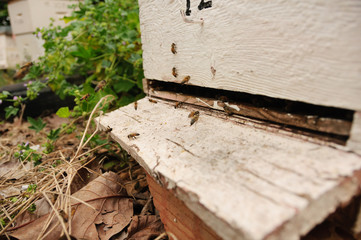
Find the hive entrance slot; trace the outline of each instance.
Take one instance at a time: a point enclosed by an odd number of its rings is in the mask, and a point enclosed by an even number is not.
[[[343,145],[345,144],[350,134],[354,111],[339,108],[322,106],[301,102],[275,98],[261,95],[255,95],[247,93],[189,85],[181,85],[176,83],[153,80],[145,80],[144,85],[145,92],[150,96],[174,101],[182,103],[197,105],[223,111],[228,115],[237,116],[242,116],[263,121],[267,123],[275,124],[284,129]]]

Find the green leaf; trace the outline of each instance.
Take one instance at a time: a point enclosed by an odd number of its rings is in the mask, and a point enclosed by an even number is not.
[[[28,128],[31,129],[32,129],[36,131],[36,132],[40,132],[46,125],[47,124],[43,122],[41,118],[38,118],[38,120],[36,120],[30,117],[27,117],[27,121],[32,125]]]
[[[117,93],[122,92],[127,92],[136,85],[132,82],[128,81],[118,81],[112,85],[114,89]]]
[[[9,106],[5,108],[5,118],[7,119],[12,116],[16,116],[19,110],[19,108],[16,108],[12,106]]]
[[[47,136],[48,139],[52,141],[54,141],[59,138],[60,130],[62,129],[58,128],[55,130],[52,129],[48,135]]]
[[[68,118],[70,116],[70,112],[68,107],[61,107],[61,109],[60,107],[56,113],[56,115],[62,118]]]
[[[107,60],[104,59],[104,61],[103,59],[101,64],[103,68],[106,68],[111,66],[111,62]]]
[[[11,96],[11,93],[7,91],[2,91],[2,93],[0,93],[0,99],[3,99],[1,100],[8,98],[6,97]]]

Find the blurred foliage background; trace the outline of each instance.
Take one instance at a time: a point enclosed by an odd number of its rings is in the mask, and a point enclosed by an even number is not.
[[[102,96],[113,95],[114,101],[107,108],[115,108],[126,105],[143,97],[142,86],[143,73],[142,66],[142,56],[138,12],[138,4],[136,0],[107,0],[103,1],[93,0],[86,0],[70,7],[75,9],[71,16],[63,19],[68,25],[64,27],[50,25],[46,28],[38,29],[34,34],[45,41],[44,46],[45,54],[29,68],[27,73],[22,80],[32,80],[27,85],[27,97],[21,100],[26,101],[35,99],[42,88],[48,86],[63,99],[68,96],[74,97],[75,105],[71,116],[87,116]]]

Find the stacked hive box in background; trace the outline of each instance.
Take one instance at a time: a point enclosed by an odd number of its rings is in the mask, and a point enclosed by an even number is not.
[[[20,55],[16,47],[16,45],[15,41],[11,36],[11,32],[10,27],[0,27],[0,46],[2,46],[0,49],[0,69],[15,68],[16,64],[19,64],[21,61]]]
[[[65,26],[65,22],[61,19],[65,16],[70,16],[73,10],[67,6],[78,3],[78,1],[68,0],[63,0],[59,1],[55,0],[16,0],[9,2],[8,7],[12,29],[17,45],[18,49],[23,61],[35,60],[44,53],[44,49],[42,48],[43,42],[42,40],[33,34],[37,28],[48,27],[52,20],[54,20],[54,26]]]

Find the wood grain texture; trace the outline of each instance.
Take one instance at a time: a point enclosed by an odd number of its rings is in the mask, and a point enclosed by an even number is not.
[[[149,0],[139,0],[145,76],[147,79],[181,82],[184,77],[191,76],[189,84],[237,91],[311,103],[319,105],[339,107],[348,109],[361,110],[361,16],[361,2],[357,0],[314,0],[298,1],[294,0],[256,1],[249,0],[213,1],[212,7],[199,11],[197,7],[200,1],[191,1],[191,15],[186,17],[187,21],[183,20],[180,10],[186,10],[186,0],[169,0],[165,1]],[[176,54],[171,51],[172,43],[176,43]],[[173,66],[177,69],[177,78],[172,75]],[[199,22],[203,23],[188,23],[192,21]]]
[[[353,122],[351,130],[350,137],[347,143],[347,145],[351,150],[356,152],[361,155],[361,112],[355,112],[354,115]]]
[[[156,178],[165,186],[174,190],[179,198],[200,218],[218,234],[225,239],[297,239],[323,220],[341,204],[348,201],[359,192],[361,160],[359,155],[265,131],[211,116],[201,109],[199,119],[194,125],[190,126],[189,109],[176,109],[160,100],[156,103],[150,103],[147,98],[138,101],[138,111],[132,104],[105,115],[99,120],[103,129],[112,128],[111,136],[143,166],[149,174]],[[128,135],[135,132],[140,134],[136,139],[128,139]]]

